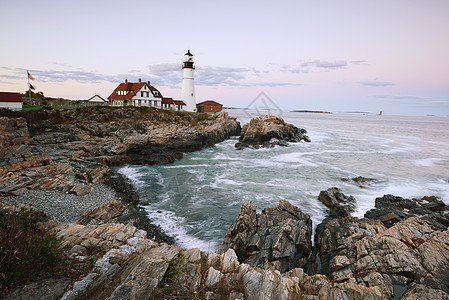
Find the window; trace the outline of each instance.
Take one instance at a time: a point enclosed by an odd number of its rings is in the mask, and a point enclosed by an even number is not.
[[[158,92],[156,91],[153,92],[154,96],[158,96]]]
[[[141,97],[144,97],[144,92],[141,92]]]

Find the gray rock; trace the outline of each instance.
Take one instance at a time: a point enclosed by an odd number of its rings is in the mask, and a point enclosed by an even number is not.
[[[375,209],[372,209],[365,213],[365,218],[375,219],[379,219],[383,222],[385,226],[390,227],[396,223],[414,216],[423,218],[431,222],[434,227],[440,230],[443,230],[449,228],[449,206],[447,205],[436,197],[432,196],[426,196],[421,199],[404,199],[404,198],[392,195],[383,195],[385,196],[376,198],[375,203]]]
[[[87,185],[82,183],[77,183],[79,184],[75,184],[75,186],[68,191],[68,194],[73,194],[77,196],[81,196],[88,195],[91,191],[91,187]]]
[[[312,247],[311,242],[312,224],[309,215],[302,213],[300,209],[292,205],[287,201],[281,200],[278,207],[264,209],[260,215],[256,213],[256,204],[253,202],[245,202],[243,205],[235,223],[230,226],[220,251],[224,252],[229,249],[234,249],[241,263],[247,263],[252,266],[264,267],[266,265],[274,266],[278,268],[283,272],[305,264]]]
[[[59,278],[61,279],[50,278],[38,282],[34,282],[26,284],[15,289],[8,295],[4,296],[4,300],[26,300],[55,299],[59,299],[63,295],[64,291],[70,283],[70,278]]]
[[[267,115],[251,119],[250,123],[243,126],[238,143],[234,144],[237,149],[242,149],[247,147],[254,148],[265,147],[269,148],[276,145],[287,146],[289,142],[298,142],[303,141],[310,142],[309,138],[306,134],[306,130],[297,127],[291,124],[287,124],[282,118]]]
[[[223,274],[220,271],[216,270],[212,267],[211,266],[208,270],[207,274],[207,278],[205,282],[205,285],[211,287],[209,286],[213,286],[219,283],[222,278]]]
[[[317,199],[327,206],[330,210],[330,215],[333,216],[343,217],[348,216],[354,211],[356,202],[355,198],[352,196],[347,196],[340,191],[337,187],[332,187],[325,191],[321,191]]]

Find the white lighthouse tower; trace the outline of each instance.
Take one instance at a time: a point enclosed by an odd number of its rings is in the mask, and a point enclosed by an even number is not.
[[[191,51],[189,50],[184,56],[183,68],[182,87],[182,93],[181,97],[182,101],[187,105],[184,110],[192,112],[196,112],[196,104],[194,84],[194,76],[193,72],[195,68],[194,67],[193,55],[189,52]]]

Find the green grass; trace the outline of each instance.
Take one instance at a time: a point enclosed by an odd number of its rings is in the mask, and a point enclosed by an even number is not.
[[[45,234],[37,225],[38,222],[46,221],[48,217],[44,214],[35,210],[22,209],[16,213],[5,209],[0,209],[0,295],[5,294],[13,287],[21,283],[33,280],[46,273],[52,273],[61,270],[65,260],[63,250],[59,248],[59,244],[54,235]]]

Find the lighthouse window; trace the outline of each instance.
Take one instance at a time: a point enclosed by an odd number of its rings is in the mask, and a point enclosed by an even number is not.
[[[193,93],[191,93],[191,96],[193,96]]]

